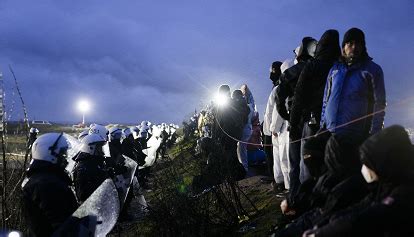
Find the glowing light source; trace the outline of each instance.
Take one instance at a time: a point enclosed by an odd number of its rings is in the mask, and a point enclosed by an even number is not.
[[[78,109],[82,114],[82,123],[84,126],[85,122],[85,112],[86,114],[89,110],[90,111],[91,106],[89,102],[87,100],[81,99],[83,100],[79,100],[77,104]]]
[[[225,96],[227,95],[222,93],[218,93],[215,95],[214,102],[219,106],[225,106],[227,105],[229,100],[228,96]]]

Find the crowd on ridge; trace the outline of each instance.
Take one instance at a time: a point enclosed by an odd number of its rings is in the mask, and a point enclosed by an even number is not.
[[[238,180],[248,177],[257,161],[267,164],[267,173],[261,182],[270,183],[277,196],[284,199],[279,203],[283,216],[274,222],[278,224],[272,232],[272,236],[412,236],[411,221],[407,217],[414,207],[410,201],[414,196],[414,186],[410,183],[414,175],[414,166],[413,147],[406,129],[396,124],[384,129],[386,98],[383,70],[368,54],[364,32],[357,28],[351,28],[345,33],[341,45],[338,31],[331,29],[324,32],[318,41],[308,36],[303,38],[299,46],[294,49],[294,58],[271,63],[270,76],[272,87],[264,113],[263,123],[260,124],[252,93],[245,84],[232,92],[228,85],[221,85],[218,91],[219,97],[196,116],[200,148],[209,149],[211,143],[217,142],[225,146],[223,156],[232,161],[235,170],[240,170]]]
[[[383,71],[368,54],[364,32],[356,27],[345,32],[341,45],[338,30],[326,30],[318,40],[306,35],[294,50],[294,58],[282,61],[275,61],[271,64],[270,75],[272,86],[264,114],[263,123],[260,122],[253,95],[246,83],[232,92],[227,84],[219,86],[217,98],[199,113],[194,115],[183,127],[185,136],[195,131],[200,138],[198,142],[199,150],[208,155],[220,151],[221,160],[209,160],[208,167],[231,173],[228,177],[237,181],[252,175],[252,166],[263,164],[267,165],[267,174],[261,181],[270,184],[277,196],[283,198],[279,206],[283,216],[274,222],[278,225],[271,231],[274,236],[414,236],[409,216],[413,208],[414,187],[411,182],[414,177],[413,146],[406,130],[397,124],[384,129],[386,101]],[[72,173],[73,181],[63,172],[67,162],[69,142],[65,135],[57,133],[46,134],[34,140],[32,147],[32,161],[27,172],[28,181],[23,184],[23,192],[34,233],[43,236],[49,235],[79,204],[87,198],[106,177],[122,172],[124,168],[120,154],[133,158],[142,168],[138,173],[135,185],[145,186],[146,178],[149,168],[159,153],[164,155],[166,145],[170,136],[166,130],[176,126],[161,126],[159,135],[153,135],[161,138],[154,159],[149,162],[143,150],[147,148],[151,133],[149,124],[144,121],[139,127],[123,130],[113,127],[108,130],[103,126],[95,124],[86,132],[78,135],[81,142],[80,151],[73,159],[76,163]],[[201,178],[196,181],[203,189],[217,184],[222,180]],[[63,207],[58,206],[55,197],[61,198],[70,205],[56,217],[55,211]],[[74,181],[75,195],[71,192],[69,184]],[[49,194],[52,187],[59,192],[54,196]],[[105,155],[104,147],[108,144],[110,155]],[[222,164],[230,164],[232,169],[223,169]],[[221,146],[221,150],[213,149],[217,143]],[[41,193],[47,188],[49,193]],[[49,208],[51,212],[42,209]]]

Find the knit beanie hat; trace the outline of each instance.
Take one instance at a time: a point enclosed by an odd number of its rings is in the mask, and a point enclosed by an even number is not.
[[[361,30],[357,28],[350,28],[345,34],[342,43],[342,48],[344,48],[345,44],[351,41],[354,41],[360,43],[364,46],[365,46],[365,36],[362,30]]]

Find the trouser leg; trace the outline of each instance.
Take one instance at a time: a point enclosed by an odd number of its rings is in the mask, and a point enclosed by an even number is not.
[[[273,170],[273,146],[271,146],[272,144],[272,138],[273,137],[264,135],[264,145],[265,143],[264,149],[266,156],[266,161],[268,176],[270,177],[274,177]]]
[[[290,166],[289,161],[289,132],[287,131],[282,131],[278,137],[279,141],[279,150],[280,164],[284,180],[285,188],[285,189],[289,189],[290,178],[289,177]]]
[[[290,182],[290,194],[295,195],[300,185],[300,179],[299,181],[300,171],[300,164],[301,156],[300,152],[301,146],[301,142],[299,141],[295,141],[297,142],[290,143],[289,146],[289,154],[290,170],[289,174]]]
[[[281,163],[279,153],[279,138],[273,135],[272,137],[273,151],[273,167],[274,179],[276,183],[281,183],[284,181],[283,174],[281,168]]]

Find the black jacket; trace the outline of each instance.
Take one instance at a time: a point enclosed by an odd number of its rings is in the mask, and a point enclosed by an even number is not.
[[[36,160],[32,163],[27,172],[28,182],[22,187],[23,209],[29,227],[35,236],[49,236],[75,211],[78,205],[74,194],[70,188],[71,181],[67,173],[62,169],[57,167],[49,162]]]
[[[319,126],[320,119],[322,108],[322,103],[325,85],[327,76],[334,62],[338,60],[340,55],[339,38],[339,33],[335,30],[327,30],[322,36],[318,43],[315,54],[315,58],[310,59],[306,64],[301,72],[294,90],[294,97],[290,113],[290,125],[293,132],[302,127],[301,123],[309,121],[312,112],[316,120],[316,126]]]
[[[280,77],[280,83],[277,89],[276,94],[276,104],[278,113],[280,114],[282,118],[289,121],[289,113],[290,109],[294,96],[295,89],[297,82],[302,70],[304,67],[307,61],[311,59],[310,52],[308,52],[309,47],[311,43],[315,42],[314,38],[308,37],[303,37],[299,52],[296,58],[298,61],[298,63],[285,71]],[[286,108],[286,99],[288,103],[288,108]]]
[[[134,148],[136,160],[135,160],[139,166],[141,166],[145,164],[145,159],[147,155],[143,152],[143,145],[141,143],[142,139],[138,138],[134,140]]]
[[[276,91],[276,104],[277,110],[281,117],[289,122],[289,112],[291,108],[292,102],[294,98],[294,94],[297,82],[300,75],[302,71],[305,66],[307,61],[300,61],[295,65],[288,69],[281,75],[280,79],[280,83]],[[288,106],[286,108],[286,101]]]
[[[306,159],[305,162],[311,174],[319,174],[319,177],[312,177],[301,185],[297,194],[295,195],[289,195],[288,202],[290,207],[294,208],[298,214],[300,214],[316,207],[322,207],[325,203],[335,187],[348,178],[360,173],[360,164],[358,158],[358,153],[357,144],[353,143],[347,136],[332,135],[327,142],[323,162],[313,162],[325,167],[308,166],[307,160],[320,159],[320,157],[312,156]],[[316,169],[318,171],[313,171],[312,169]]]
[[[414,152],[413,146],[410,141],[407,134],[403,128],[399,126],[392,126],[370,137],[360,148],[362,163],[366,165],[376,173],[379,178],[378,183],[368,196],[359,203],[343,211],[338,212],[331,220],[329,224],[320,228],[316,232],[316,236],[333,236],[337,237],[344,236],[414,236],[413,221],[411,216],[414,211],[414,189],[413,185],[414,179],[414,162],[413,158]]]
[[[247,122],[248,116],[250,110],[245,100],[238,100],[230,99],[229,103],[224,107],[217,107],[215,113],[216,118],[214,131],[215,131],[216,136],[219,140],[224,146],[226,150],[232,149],[237,146],[237,140],[233,139],[241,139],[244,127]]]
[[[122,154],[132,159],[138,163],[139,165],[143,165],[145,163],[145,159],[146,155],[142,152],[142,148],[140,143],[138,139],[136,140],[135,140],[131,137],[127,137],[129,138],[124,139],[121,146]]]
[[[101,184],[105,179],[109,177],[108,172],[105,161],[105,157],[101,156],[95,156],[85,153],[79,153],[79,155],[75,158],[76,164],[73,171],[73,175],[75,190],[78,201],[82,202],[86,200]]]

